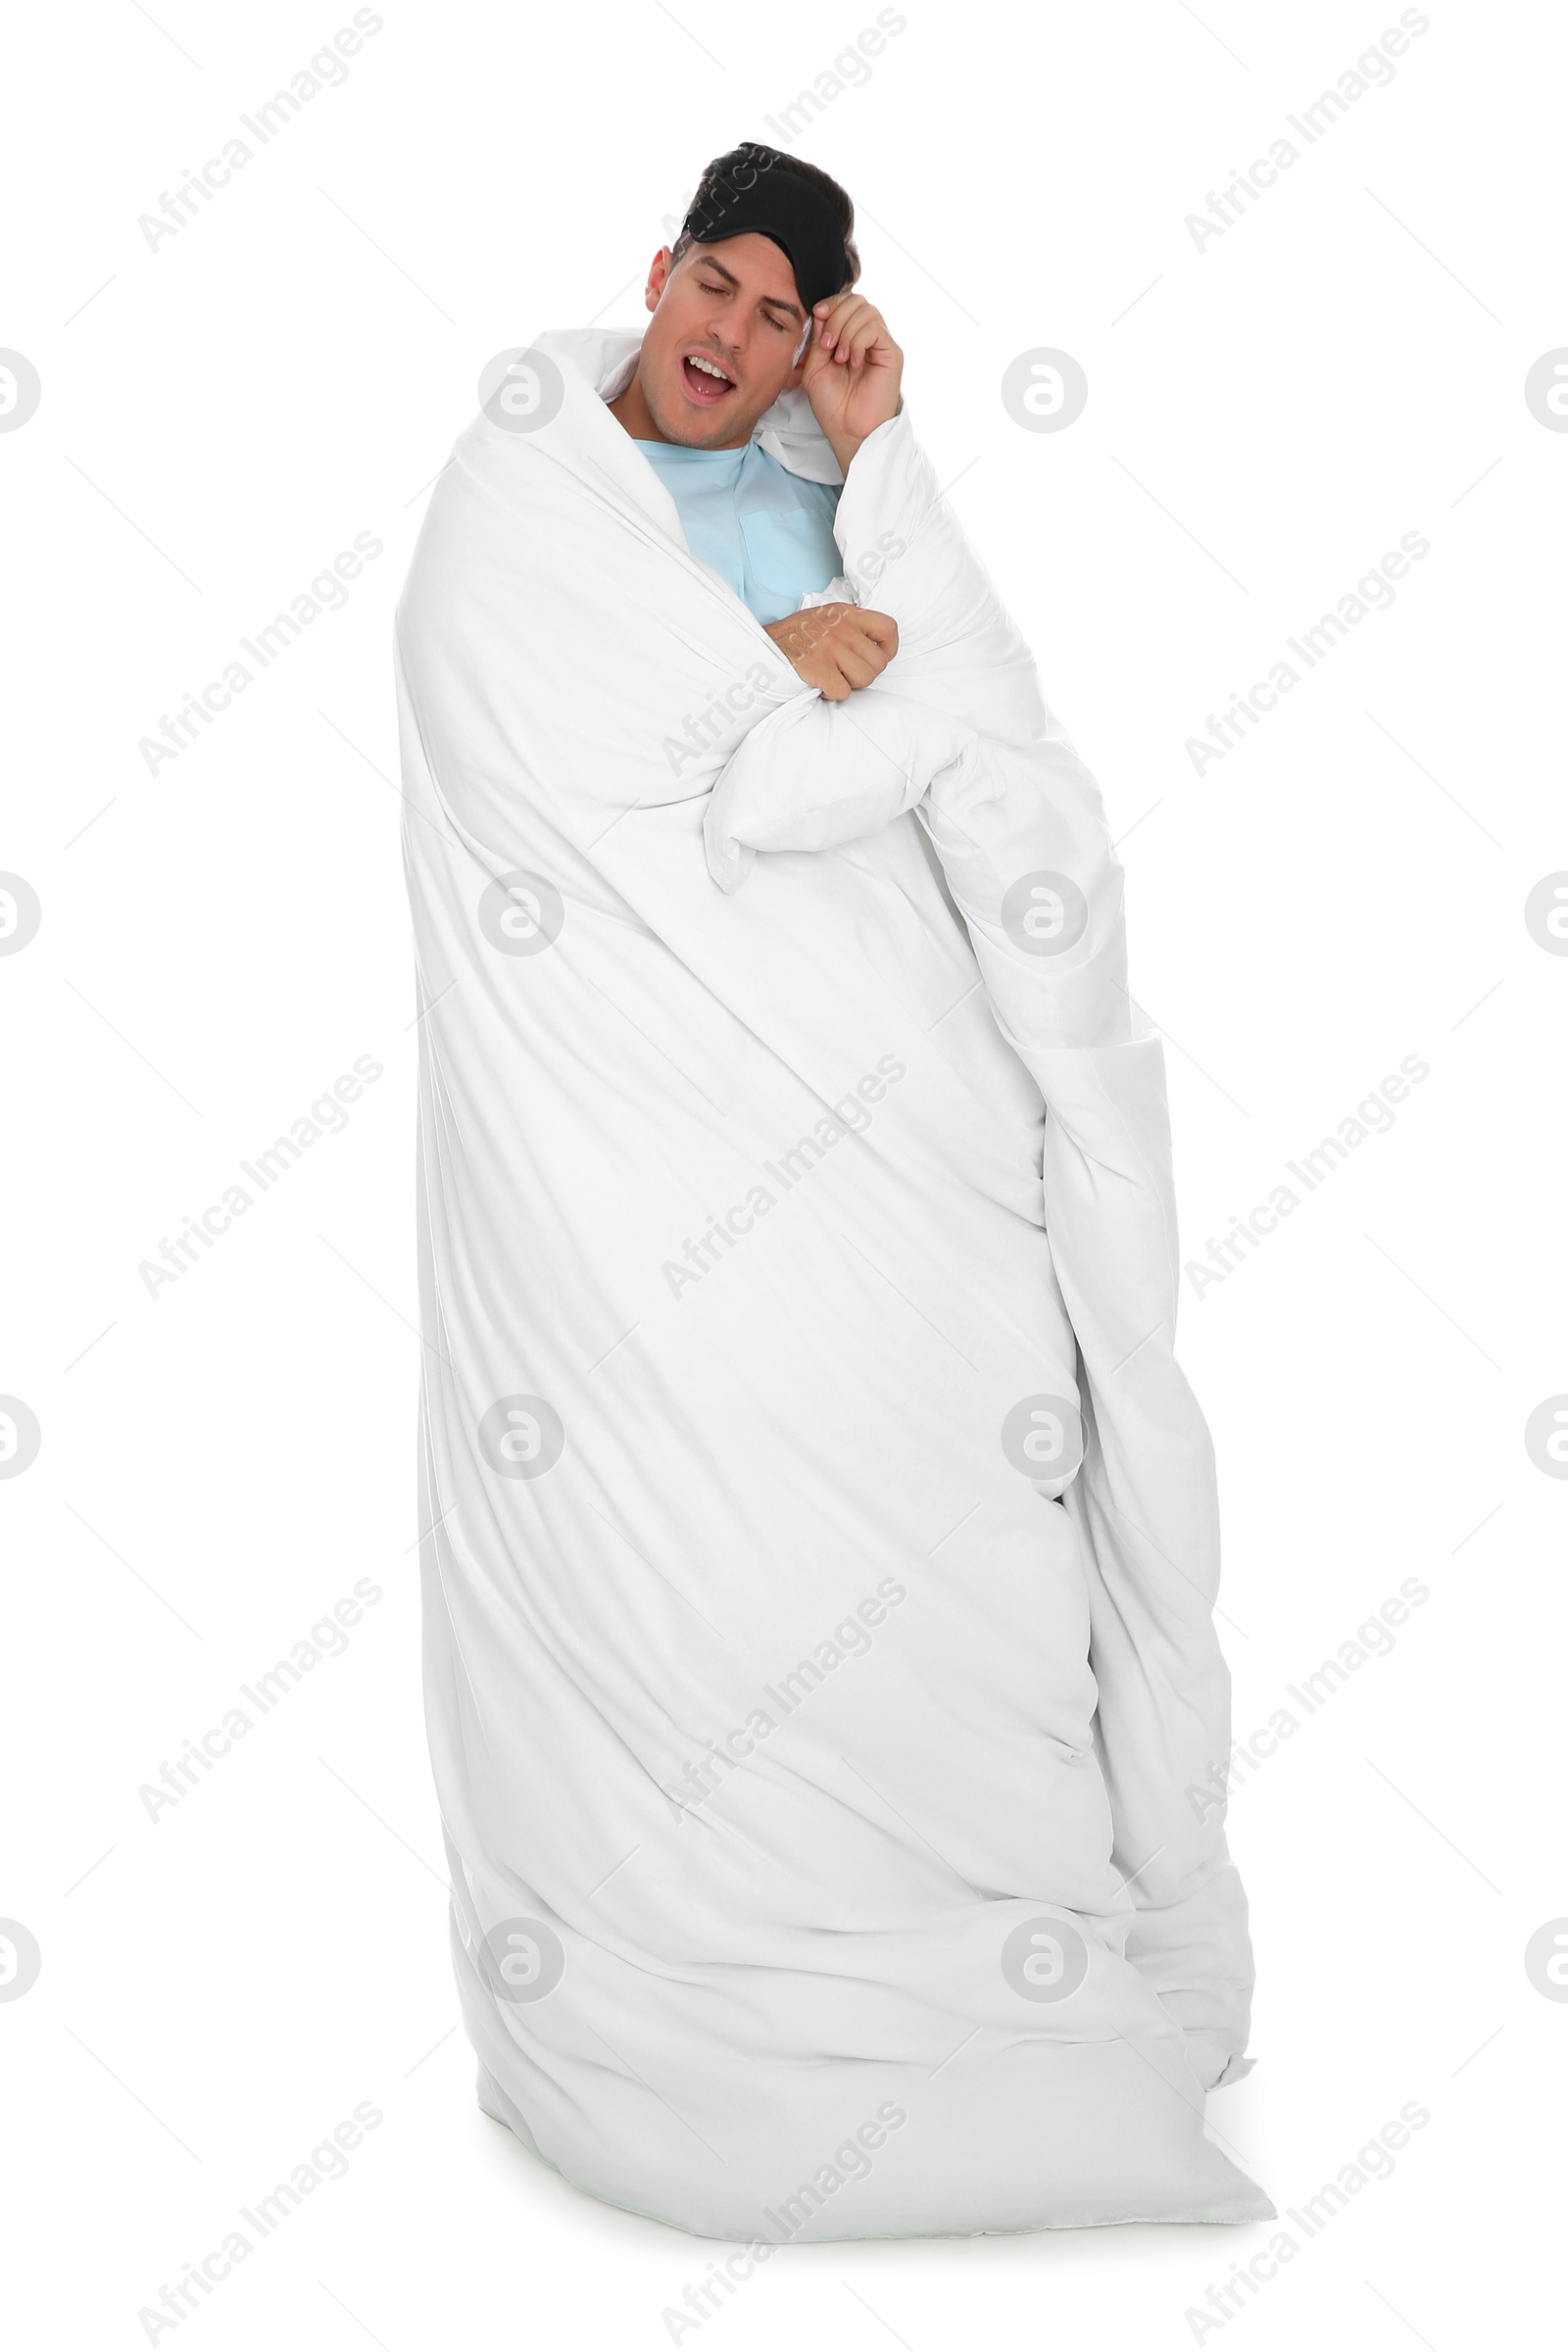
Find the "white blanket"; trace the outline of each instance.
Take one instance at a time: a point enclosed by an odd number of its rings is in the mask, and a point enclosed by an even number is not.
[[[944,504],[904,413],[872,434],[854,460],[837,519],[847,582],[902,630],[886,677],[835,707],[806,687],[729,588],[689,555],[667,491],[604,404],[629,377],[636,338],[573,332],[541,340],[560,404],[530,431],[479,416],[437,484],[398,616],[398,667],[420,1037],[421,1515],[429,1730],[454,1882],[454,1954],[485,2107],[571,2180],[609,2201],[712,2236],[759,2241],[1012,2230],[1131,2220],[1242,2221],[1272,2208],[1203,2129],[1203,2090],[1243,2071],[1250,1973],[1244,1899],[1221,1834],[1229,1687],[1211,1624],[1218,1550],[1211,1446],[1172,1352],[1178,1266],[1160,1047],[1129,1020],[1119,883],[1097,790],[1042,701],[1032,660]],[[801,394],[765,419],[766,445],[800,473],[839,478]]]

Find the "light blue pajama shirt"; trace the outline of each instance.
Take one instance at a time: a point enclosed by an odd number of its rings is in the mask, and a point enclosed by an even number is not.
[[[638,439],[635,444],[657,470],[673,498],[692,556],[725,581],[764,626],[795,612],[804,594],[821,591],[839,574],[843,563],[832,532],[841,486],[812,482],[791,472],[753,441],[737,449],[705,450]]]

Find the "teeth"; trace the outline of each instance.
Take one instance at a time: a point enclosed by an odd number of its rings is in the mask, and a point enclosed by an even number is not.
[[[716,366],[697,355],[688,355],[688,364],[714,377],[721,382],[728,383],[731,379]]]

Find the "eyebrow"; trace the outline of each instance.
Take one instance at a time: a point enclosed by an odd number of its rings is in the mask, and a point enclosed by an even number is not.
[[[764,296],[758,298],[764,306],[786,312],[798,321],[804,322],[806,315],[799,305],[781,297]],[[741,281],[711,255],[711,249],[704,250],[702,266],[711,269],[731,286],[739,290]]]

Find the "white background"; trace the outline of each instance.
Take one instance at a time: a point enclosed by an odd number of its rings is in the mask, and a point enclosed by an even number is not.
[[[442,1856],[420,1723],[415,1557],[414,1002],[398,846],[389,620],[424,503],[489,356],[551,325],[637,321],[645,267],[709,156],[767,125],[876,16],[855,0],[740,11],[619,0],[591,13],[392,0],[351,68],[156,252],[136,225],[352,17],[326,0],[250,10],[101,0],[17,26],[0,143],[11,252],[0,333],[42,376],[38,413],[0,442],[10,710],[0,864],[37,890],[42,928],[0,971],[9,1112],[2,1389],[38,1415],[39,1458],[1,1489],[8,1833],[0,1903],[41,1945],[38,1983],[0,2012],[15,2341],[139,2345],[138,2314],[363,2101],[384,2116],[351,2160],[161,2344],[656,2345],[715,2249],[575,2193],[478,2113],[446,1953]],[[684,2343],[933,2351],[952,2342],[1457,2346],[1494,2339],[1544,2294],[1568,2013],[1526,1980],[1526,1940],[1568,1908],[1558,1783],[1564,1485],[1530,1462],[1524,1421],[1568,1383],[1561,1250],[1561,1007],[1568,964],[1526,932],[1526,893],[1567,862],[1560,709],[1567,441],[1526,408],[1526,369],[1568,339],[1561,231],[1565,24],[1544,7],[1432,5],[1428,31],[1239,221],[1199,249],[1185,223],[1399,16],[1377,1],[1004,9],[911,0],[905,28],[797,142],[862,202],[863,283],[906,348],[911,416],[1038,653],[1051,699],[1101,780],[1127,868],[1136,990],[1167,1036],[1185,1250],[1196,1259],[1409,1054],[1431,1075],[1243,1265],[1183,1303],[1183,1357],[1217,1435],[1227,1544],[1222,1625],[1246,1735],[1412,1576],[1430,1598],[1233,1798],[1258,1950],[1257,2071],[1209,2114],[1285,2214],[1413,2100],[1430,2123],[1247,2307],[1200,2336],[1184,2314],[1269,2238],[1268,2224],[786,2249]],[[1239,748],[1198,774],[1184,745],[1408,531],[1431,552]],[[136,746],[363,531],[385,552],[197,743],[151,774]],[[363,1054],[384,1065],[349,1118],[156,1299],[136,1270]],[[364,1577],[383,1591],[348,1641],[156,1822],[136,1793]],[[1023,431],[999,398],[1007,363],[1041,346],[1078,358],[1091,397],[1067,431]]]

